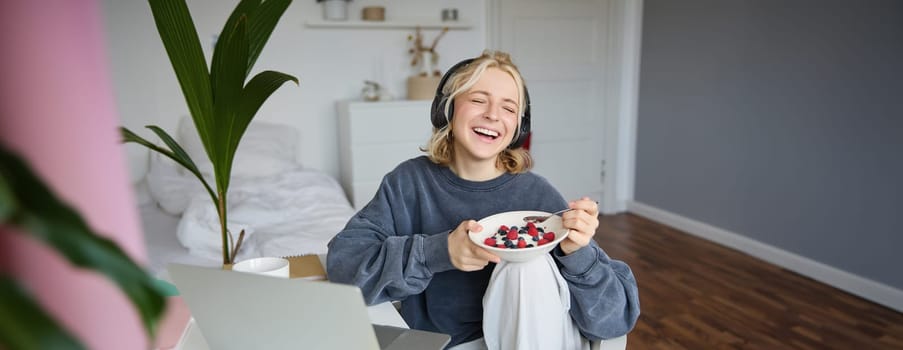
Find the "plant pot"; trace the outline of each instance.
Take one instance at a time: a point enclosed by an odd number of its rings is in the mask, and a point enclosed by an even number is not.
[[[412,76],[407,79],[407,100],[421,100],[432,99],[435,97],[437,88],[442,77],[436,76]]]

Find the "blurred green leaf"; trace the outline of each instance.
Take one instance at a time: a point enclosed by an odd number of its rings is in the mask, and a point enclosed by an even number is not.
[[[0,146],[0,189],[5,188],[12,193],[11,208],[12,215],[7,215],[2,224],[19,228],[16,232],[20,232],[49,245],[74,265],[96,271],[104,275],[117,285],[131,301],[138,311],[148,334],[152,337],[155,332],[155,327],[165,307],[165,299],[154,278],[150,276],[112,241],[94,233],[78,213],[54,195],[51,191],[29,167],[22,159]]]
[[[38,349],[85,349],[82,345],[45,312],[16,282],[7,276],[0,276],[0,310],[4,310],[0,315],[0,348],[25,350]]]

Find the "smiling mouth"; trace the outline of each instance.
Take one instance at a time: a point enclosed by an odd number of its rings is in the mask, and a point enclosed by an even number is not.
[[[478,127],[474,128],[473,127],[473,131],[479,135],[489,138],[493,140],[497,139],[499,137],[499,133],[495,131],[489,129]]]

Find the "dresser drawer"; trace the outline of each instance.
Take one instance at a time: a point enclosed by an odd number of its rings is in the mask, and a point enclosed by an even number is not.
[[[419,149],[427,144],[431,135],[430,109],[432,101],[419,101],[368,102],[348,101],[339,102],[337,106],[339,118],[338,123],[339,135],[340,181],[353,206],[359,210],[373,197],[383,176],[403,161],[425,154]]]
[[[351,102],[347,104],[350,122],[349,127],[349,141],[354,145],[381,144],[403,142],[417,142],[425,144],[431,134],[430,111],[430,101],[405,101],[403,102],[376,102],[372,103],[358,102]]]

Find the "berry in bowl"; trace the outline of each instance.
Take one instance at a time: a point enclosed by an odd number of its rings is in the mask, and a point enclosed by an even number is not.
[[[512,211],[493,215],[478,221],[484,230],[477,232],[467,232],[472,242],[498,256],[503,260],[513,262],[522,262],[530,260],[543,254],[547,254],[567,236],[569,231],[562,226],[562,217],[555,215],[541,223],[530,221],[525,221],[524,218],[530,216],[546,216],[552,213],[540,211]]]

